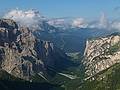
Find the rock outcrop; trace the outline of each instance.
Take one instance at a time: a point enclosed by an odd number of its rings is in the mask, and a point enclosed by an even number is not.
[[[86,71],[86,74],[90,76],[94,75],[99,72],[108,68],[116,63],[120,62],[120,35],[118,34],[113,34],[109,36],[108,36],[95,39],[89,40],[86,42],[86,46],[85,53],[84,52],[85,59],[83,61],[84,64],[86,68],[85,67]]]
[[[27,27],[18,27],[18,25],[13,20],[7,19],[1,19],[0,22],[0,68],[17,77],[27,80],[31,80],[31,77],[39,73],[45,76],[45,75],[47,72],[48,65],[50,67],[56,68],[55,67],[57,64],[57,59],[56,57],[60,58],[64,58],[67,56],[63,53],[61,54],[58,49],[54,49],[57,47],[54,47],[53,43],[52,43],[48,41],[43,41],[39,39],[36,39],[36,38]],[[62,61],[61,59],[60,63]]]

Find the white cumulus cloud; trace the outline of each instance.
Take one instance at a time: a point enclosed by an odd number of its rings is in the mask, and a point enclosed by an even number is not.
[[[116,20],[113,22],[111,22],[109,21],[104,13],[102,13],[99,19],[100,20],[97,20],[89,21],[83,18],[76,18],[68,19],[64,18],[52,19],[49,20],[47,19],[39,13],[39,11],[31,9],[32,10],[25,10],[27,11],[16,9],[14,9],[6,13],[3,17],[4,18],[8,19],[12,19],[14,20],[21,25],[24,25],[31,28],[32,26],[32,29],[40,29],[41,31],[41,27],[40,24],[41,26],[43,22],[41,21],[48,20],[48,24],[55,26],[59,26],[57,27],[61,26],[70,28],[72,26],[73,29],[74,27],[81,28],[98,28],[102,29],[103,28],[107,30],[109,29],[111,30],[113,29],[120,30],[120,21],[116,21]]]
[[[86,19],[80,18],[76,18],[78,19],[73,20],[72,26],[74,27],[85,28],[89,25],[88,24],[85,20]]]
[[[3,16],[3,18],[12,19],[21,24],[22,25],[27,25],[25,26],[30,27],[34,25],[39,25],[37,24],[41,22],[39,21],[46,19],[44,17],[40,15],[39,11],[35,10],[31,10],[25,11],[17,9],[13,10],[12,10],[7,13]]]

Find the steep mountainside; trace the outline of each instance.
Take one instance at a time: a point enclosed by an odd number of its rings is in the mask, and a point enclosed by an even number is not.
[[[40,39],[36,39],[36,38],[27,27],[18,27],[18,26],[13,20],[7,19],[1,19],[0,22],[0,69],[7,71],[10,74],[23,79],[28,80],[32,80],[32,76],[36,75],[37,74],[44,78],[48,75],[49,67],[51,70],[51,68],[56,70],[59,71],[67,67],[69,62],[68,57],[59,49],[54,46],[53,43],[52,43],[48,41],[41,41]]]
[[[78,86],[76,90],[119,90],[120,88],[120,77],[119,79],[120,73],[120,63],[118,64],[116,64],[112,66],[107,69],[104,70],[100,72],[94,76],[85,81],[84,80],[84,84],[83,82],[79,87]]]
[[[96,38],[89,39],[86,44],[86,47],[84,55],[85,55],[83,60],[82,61],[81,65],[83,64],[82,68],[80,67],[79,69],[83,70],[82,74],[84,71],[85,68],[85,75],[84,73],[82,80],[81,78],[82,76],[79,77],[66,83],[65,85],[65,89],[68,90],[119,90],[120,88],[120,78],[119,80],[120,72],[120,34],[118,33],[114,33],[108,36]]]
[[[86,67],[86,74],[88,74],[90,76],[95,74],[99,72],[108,68],[116,63],[119,63],[120,61],[120,36],[119,34],[115,34],[115,33],[111,35],[106,37],[103,37],[95,39],[88,40],[86,44],[86,47],[84,55],[85,55],[85,59],[83,60],[84,64]]]

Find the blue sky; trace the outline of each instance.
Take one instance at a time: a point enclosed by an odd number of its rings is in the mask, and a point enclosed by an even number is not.
[[[99,17],[101,12],[105,12],[110,18],[113,17],[117,17],[118,15],[118,18],[120,13],[119,13],[114,10],[114,8],[119,7],[120,7],[120,0],[0,0],[0,11],[3,12],[7,10],[13,9],[16,8],[28,10],[29,9],[33,9],[31,8],[37,9],[44,15],[48,17],[76,17],[93,18]]]

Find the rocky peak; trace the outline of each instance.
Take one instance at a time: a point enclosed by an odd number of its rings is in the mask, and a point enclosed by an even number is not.
[[[86,67],[86,72],[89,76],[94,75],[99,72],[108,68],[116,63],[120,62],[120,56],[119,58],[120,54],[120,35],[118,34],[114,35],[112,35],[105,37],[103,37],[95,39],[89,40],[86,42],[86,46],[85,53],[84,52],[85,59],[83,60],[84,64]]]
[[[16,24],[17,23],[10,19],[0,19],[0,26],[1,28],[5,28],[11,30],[18,29],[18,25]]]
[[[59,60],[56,58],[58,55],[58,59],[60,57],[66,58],[64,56],[60,56],[58,52],[55,48],[53,44],[54,43],[52,43],[48,41],[43,41],[39,39],[36,38],[29,29],[30,28],[24,27],[18,27],[16,23],[12,20],[7,19],[4,19],[0,20],[0,65],[1,69],[2,69],[15,76],[23,79],[30,80],[33,75],[41,73],[43,75],[44,75],[48,72],[45,70],[49,67],[46,66],[55,67],[56,65],[56,59]]]
[[[18,26],[13,20],[7,19],[1,19],[0,22],[0,45],[4,45],[5,43],[9,43],[9,44],[13,42],[11,41],[16,41],[17,37],[17,36],[20,32],[18,30]]]

